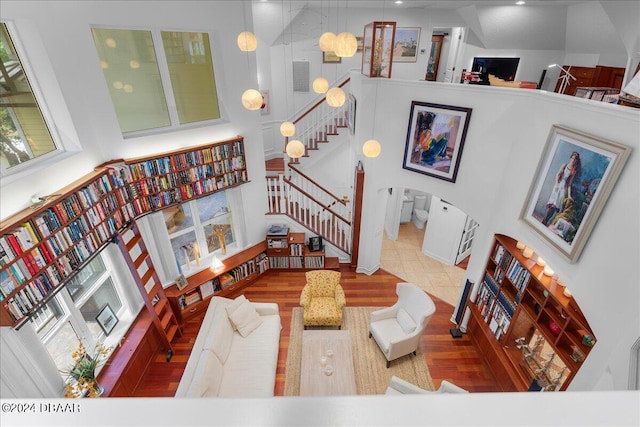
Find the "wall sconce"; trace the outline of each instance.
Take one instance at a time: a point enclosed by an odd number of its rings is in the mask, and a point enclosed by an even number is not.
[[[533,254],[533,250],[531,248],[527,247],[525,247],[523,251],[523,253],[524,257],[529,258],[531,258]]]

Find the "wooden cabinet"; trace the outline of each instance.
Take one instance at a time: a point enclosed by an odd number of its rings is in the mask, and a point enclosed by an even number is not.
[[[381,77],[390,78],[392,69],[394,44],[396,25],[396,21],[375,21],[368,24],[364,27],[361,73],[368,77]]]
[[[0,222],[0,326],[18,326],[25,322],[56,290],[81,269],[113,239],[117,232],[139,216],[176,204],[248,182],[242,136],[232,139],[148,157],[110,162],[45,198],[41,204],[24,210]]]
[[[475,302],[468,305],[472,314],[468,330],[485,355],[487,362],[504,391],[514,390],[525,391],[535,378],[547,390],[565,390],[588,355],[596,341],[587,321],[573,298],[565,296],[559,279],[555,276],[547,276],[534,259],[524,257],[513,239],[497,234]]]
[[[278,234],[267,234],[267,253],[269,260],[270,268],[275,269],[294,269],[308,270],[330,268],[334,269],[339,267],[338,260],[333,258],[327,259],[323,250],[313,251],[305,244],[305,233],[299,232],[289,232],[287,228],[286,232]]]
[[[224,260],[221,267],[215,271],[206,269],[187,278],[187,285],[181,289],[175,284],[165,290],[166,295],[180,324],[207,309],[211,296],[220,296],[227,297],[239,294],[241,290],[247,286],[259,276],[269,269],[269,264],[266,253],[267,247],[265,240],[247,249]]]
[[[574,95],[577,87],[603,87],[617,89],[621,89],[625,70],[624,68],[603,66],[599,65],[595,67],[579,67],[567,65],[562,65],[564,69],[569,71],[569,74],[574,76],[576,79],[569,79],[569,83],[564,90],[564,94],[569,95]],[[554,91],[559,93],[562,81],[559,77]],[[564,71],[561,70],[560,77],[564,76]]]

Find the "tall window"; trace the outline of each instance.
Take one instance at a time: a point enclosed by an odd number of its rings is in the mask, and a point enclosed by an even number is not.
[[[30,319],[35,329],[59,370],[67,370],[73,363],[72,354],[77,348],[80,342],[88,349],[93,349],[96,342],[103,342],[110,346],[116,344],[125,331],[127,324],[132,321],[134,315],[129,307],[131,305],[113,274],[109,258],[103,253],[97,256],[66,284],[63,289],[59,292]],[[100,310],[108,304],[118,318],[120,325],[107,336],[97,322],[96,317]]]
[[[6,24],[0,22],[0,155],[2,175],[7,174],[10,169],[36,158],[57,150],[56,145],[48,128],[35,95],[13,41],[8,31]]]
[[[183,126],[188,124],[219,119],[220,115],[209,37],[208,33],[92,28],[92,34],[121,130],[124,134],[152,129]]]
[[[226,192],[220,191],[206,197],[198,199],[167,209],[163,210],[164,219],[173,252],[180,268],[190,268],[200,262],[200,258],[210,255],[226,246],[235,242],[235,237],[232,214],[227,198]]]

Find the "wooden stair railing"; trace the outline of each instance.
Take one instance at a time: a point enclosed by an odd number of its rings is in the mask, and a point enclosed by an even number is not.
[[[352,248],[350,212],[347,211],[347,204],[344,200],[338,199],[329,192],[308,179],[298,180],[303,186],[299,185],[283,175],[267,176],[267,185],[269,214],[283,214],[287,216],[315,233],[344,252],[350,255]],[[309,193],[306,189],[311,190],[314,194]],[[315,196],[321,197],[320,201]],[[327,198],[330,194],[332,199]]]

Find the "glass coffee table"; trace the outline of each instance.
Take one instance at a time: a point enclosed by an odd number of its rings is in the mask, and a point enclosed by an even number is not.
[[[343,330],[303,330],[302,347],[300,389],[300,396],[352,395],[356,394],[355,374],[352,353],[352,345],[349,331]]]

